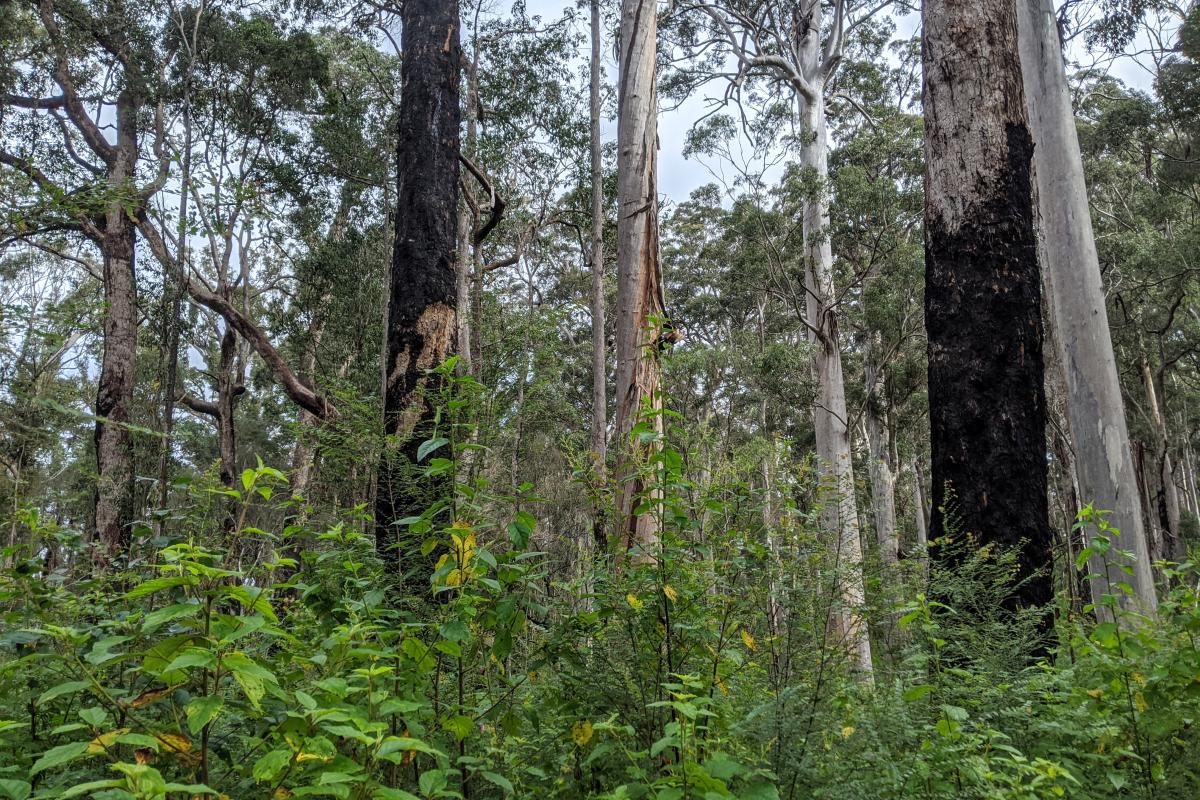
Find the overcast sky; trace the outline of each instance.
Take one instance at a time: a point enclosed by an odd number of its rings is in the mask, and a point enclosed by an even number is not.
[[[705,114],[723,87],[715,83],[707,90],[693,96],[680,107],[662,111],[659,118],[659,191],[666,201],[676,203],[686,199],[693,190],[707,183],[717,181],[713,173],[732,180],[732,168],[715,157],[685,158],[683,154],[687,133],[696,120]],[[1149,74],[1130,59],[1119,59],[1111,65],[1111,72],[1127,83],[1148,90],[1150,86]],[[527,0],[528,12],[549,19],[559,18],[565,9],[576,6],[574,0]],[[918,12],[898,18],[896,38],[909,38],[918,32],[920,20]],[[604,41],[602,51],[605,55],[605,79],[610,83],[616,79],[616,65],[612,58],[612,41]],[[615,120],[604,120],[602,135],[607,141],[616,137]],[[1079,53],[1073,53],[1073,58],[1082,64],[1091,62],[1080,44]],[[580,53],[581,59],[587,59],[589,52],[586,42]],[[579,17],[586,26],[586,12]]]

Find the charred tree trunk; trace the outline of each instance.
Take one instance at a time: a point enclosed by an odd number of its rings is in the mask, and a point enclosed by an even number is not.
[[[604,486],[606,475],[607,443],[607,369],[605,327],[606,310],[604,293],[603,182],[601,130],[601,25],[599,0],[591,0],[590,120],[591,236],[589,263],[591,275],[592,367],[592,398],[591,447],[598,486]],[[596,547],[602,550],[607,546],[602,493],[598,492],[598,498],[593,511],[593,536]]]
[[[1044,607],[1053,599],[1053,576],[1049,569],[1053,540],[1048,516],[1045,397],[1042,359],[1041,282],[1034,229],[1031,161],[1033,151],[1017,50],[1017,17],[1013,0],[926,0],[923,9],[924,38],[926,317],[932,461],[933,533],[976,536],[979,542],[1018,550],[1018,581],[1009,602],[1014,606]]]
[[[429,504],[445,498],[452,489],[445,478],[423,486],[416,476],[417,448],[430,431],[433,418],[432,394],[440,387],[427,373],[452,354],[456,336],[456,294],[455,265],[459,163],[460,91],[459,10],[457,0],[409,0],[402,9],[404,59],[399,117],[396,233],[389,289],[384,394],[384,431],[387,438],[380,464],[375,512],[378,549],[393,565],[408,569],[413,558],[403,557],[397,548],[398,520],[425,512]]]
[[[128,88],[118,100],[117,113],[118,140],[108,172],[109,201],[104,214],[104,226],[99,244],[103,255],[104,312],[102,365],[97,389],[95,439],[98,480],[95,503],[94,563],[99,570],[107,569],[116,561],[127,556],[131,543],[131,525],[134,517],[133,472],[130,425],[134,393],[137,338],[137,318],[135,276],[135,224],[130,217],[123,200],[132,184],[138,154],[136,132],[136,104]]]
[[[644,558],[657,541],[658,522],[654,513],[634,513],[649,489],[641,475],[654,444],[644,445],[630,435],[640,416],[645,412],[654,431],[662,433],[659,357],[664,309],[663,287],[658,248],[656,85],[657,20],[654,0],[624,0],[622,9],[618,125],[618,267],[616,403],[615,434],[619,454],[618,545],[624,550],[638,550]]]

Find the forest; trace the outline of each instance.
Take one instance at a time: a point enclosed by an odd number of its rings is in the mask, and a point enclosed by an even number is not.
[[[1200,791],[1200,2],[1171,0],[0,0],[0,798],[459,800],[1196,800]]]

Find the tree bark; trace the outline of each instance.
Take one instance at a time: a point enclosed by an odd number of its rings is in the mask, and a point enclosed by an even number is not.
[[[590,303],[592,327],[592,410],[590,442],[598,486],[603,486],[606,478],[607,442],[607,368],[605,326],[606,313],[604,292],[603,183],[601,130],[601,21],[599,0],[591,0],[590,120],[591,236],[589,262],[591,277]],[[602,550],[607,546],[603,501],[598,501],[593,511],[593,536],[596,547]]]
[[[98,480],[95,505],[95,538],[94,563],[98,569],[105,570],[127,555],[131,542],[131,525],[134,517],[133,472],[130,428],[136,369],[137,321],[135,270],[135,226],[125,207],[125,198],[134,179],[138,153],[136,124],[137,106],[131,89],[126,89],[119,97],[117,107],[117,145],[108,166],[107,182],[109,197],[104,214],[104,229],[99,243],[103,256],[104,312],[102,365],[97,389],[95,439]]]
[[[1053,540],[1048,516],[1045,397],[1042,359],[1041,284],[1033,222],[1032,151],[1017,45],[1017,15],[1013,0],[926,0],[923,9],[924,39],[926,319],[932,462],[933,533],[976,536],[978,543],[1016,549],[1018,560],[1017,582],[1008,601],[1011,606],[1044,607],[1053,599],[1053,575],[1049,569]]]
[[[431,428],[434,414],[432,395],[441,387],[428,373],[451,355],[455,346],[457,298],[455,268],[459,161],[460,93],[459,10],[457,0],[410,0],[402,8],[402,86],[399,117],[396,232],[389,290],[384,395],[384,433],[388,437],[381,460],[375,510],[377,546],[392,565],[408,567],[410,559],[398,553],[396,523],[407,516],[418,515],[453,489],[444,479],[422,487],[415,474],[418,447]]]
[[[870,472],[876,539],[882,565],[887,569],[895,567],[899,559],[899,542],[896,524],[895,489],[895,471],[890,457],[888,424],[886,408],[881,408],[884,402],[882,370],[877,362],[879,345],[878,334],[874,334],[865,357],[866,404],[864,410],[864,423],[870,458]]]
[[[658,522],[654,513],[634,513],[649,492],[643,473],[655,443],[643,444],[630,435],[640,417],[650,424],[654,432],[662,433],[659,355],[662,322],[665,312],[658,248],[658,211],[656,181],[657,117],[656,72],[657,18],[654,0],[624,0],[622,7],[618,124],[618,289],[616,339],[616,405],[615,434],[619,457],[618,528],[621,548],[646,558],[657,541]]]
[[[1152,424],[1156,434],[1154,509],[1162,536],[1162,558],[1180,561],[1185,554],[1180,532],[1181,519],[1178,492],[1174,477],[1174,470],[1170,452],[1170,439],[1165,420],[1165,414],[1156,389],[1154,377],[1148,362],[1143,358],[1141,365],[1141,373]]]
[[[1089,564],[1094,598],[1115,593],[1128,608],[1153,614],[1157,603],[1121,391],[1114,355],[1075,122],[1053,3],[1049,0],[1018,0],[1019,45],[1026,102],[1034,144],[1034,165],[1041,232],[1040,245],[1055,341],[1066,385],[1067,411],[1082,502],[1110,512],[1108,522],[1122,532],[1117,549],[1133,554],[1130,564],[1110,550],[1107,571],[1102,557],[1094,557]],[[1127,581],[1134,590],[1132,598],[1115,589],[1115,583]],[[1085,532],[1089,539],[1097,533],[1091,526]],[[1133,567],[1131,576],[1124,573],[1123,566]]]

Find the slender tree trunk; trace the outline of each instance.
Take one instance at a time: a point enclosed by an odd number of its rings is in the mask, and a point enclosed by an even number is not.
[[[217,376],[217,420],[220,463],[219,474],[221,482],[228,487],[235,487],[238,477],[235,410],[237,398],[244,393],[245,388],[238,379],[235,369],[237,338],[232,328],[227,325],[220,344],[220,359]]]
[[[1170,439],[1165,420],[1165,414],[1157,392],[1153,375],[1148,362],[1143,358],[1141,365],[1141,373],[1152,424],[1156,433],[1155,474],[1156,487],[1154,506],[1162,536],[1162,558],[1180,560],[1185,553],[1180,535],[1180,523],[1181,519],[1178,492],[1174,476],[1174,470],[1170,453]]]
[[[407,516],[423,513],[431,502],[443,500],[454,489],[444,480],[433,486],[421,486],[415,473],[418,446],[432,429],[434,411],[431,400],[439,385],[426,374],[453,353],[456,331],[455,249],[458,208],[460,93],[459,13],[457,0],[409,0],[402,8],[403,44],[402,87],[399,117],[396,233],[389,289],[384,396],[384,431],[388,439],[381,459],[375,509],[378,547],[393,564],[409,569],[418,557],[399,554],[396,523]]]
[[[625,550],[639,550],[642,557],[648,557],[659,532],[655,513],[634,513],[649,489],[641,475],[654,443],[644,444],[630,436],[636,422],[643,418],[654,432],[662,433],[659,357],[661,325],[665,311],[658,247],[656,84],[657,18],[655,0],[624,0],[622,8],[618,125],[618,269],[616,403],[615,434],[619,457],[618,476],[620,480],[618,511],[620,546]]]
[[[95,504],[94,562],[102,571],[128,555],[134,514],[133,471],[130,429],[134,393],[137,335],[137,318],[135,276],[135,227],[123,200],[134,178],[137,156],[135,104],[128,89],[118,98],[117,117],[118,141],[113,162],[109,166],[108,187],[112,197],[105,210],[103,235],[100,245],[103,256],[104,312],[102,365],[97,389],[95,439],[98,480]]]
[[[455,263],[457,328],[456,332],[457,350],[459,357],[459,374],[476,375],[472,347],[471,302],[471,281],[472,265],[476,264],[476,248],[472,246],[474,233],[471,216],[460,209],[457,224],[457,249]],[[477,88],[478,42],[473,49],[467,81],[465,150],[469,158],[474,156],[477,136],[478,103]]]
[[[928,569],[928,549],[929,545],[928,532],[928,510],[924,486],[924,471],[920,465],[920,461],[916,459],[913,463],[914,497],[916,537],[916,543],[923,572],[927,575]]]
[[[975,535],[981,543],[1017,548],[1019,581],[1009,601],[1015,606],[1044,607],[1053,599],[1053,576],[1049,568],[1053,542],[1047,498],[1046,417],[1042,356],[1041,283],[1033,222],[1032,151],[1017,45],[1017,15],[1013,0],[927,0],[923,6],[924,46],[926,293],[932,462],[933,526],[934,534]]]
[[[899,559],[899,541],[896,523],[895,490],[895,473],[890,456],[888,416],[882,395],[883,374],[877,362],[879,345],[878,334],[874,334],[865,359],[865,378],[867,395],[864,413],[864,424],[870,457],[870,472],[876,539],[882,564],[887,569],[895,567]]]
[[[1126,605],[1152,614],[1157,604],[1121,392],[1109,328],[1105,296],[1094,238],[1074,116],[1052,0],[1018,0],[1019,43],[1026,102],[1034,144],[1034,162],[1041,234],[1040,245],[1056,346],[1066,385],[1067,411],[1082,502],[1110,511],[1109,523],[1121,531],[1118,549],[1133,554],[1129,565],[1110,550],[1108,571],[1099,555],[1089,563],[1094,597],[1115,593]],[[1116,583],[1128,581],[1134,591],[1132,598],[1115,589]],[[1125,565],[1133,568],[1131,576],[1124,572]],[[1084,534],[1094,536],[1096,532],[1090,527]]]
[[[605,329],[604,262],[603,173],[601,131],[601,21],[599,0],[591,0],[590,121],[591,239],[589,262],[591,275],[592,364],[592,410],[590,442],[598,486],[603,486],[606,478],[607,440],[607,367]],[[593,536],[596,546],[602,550],[607,546],[603,503],[600,499],[593,510]]]

